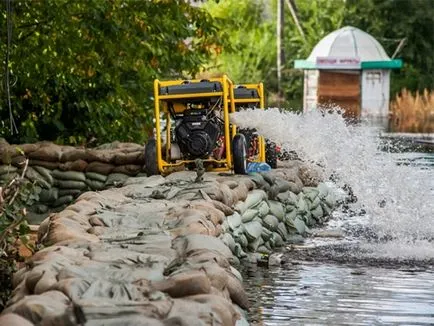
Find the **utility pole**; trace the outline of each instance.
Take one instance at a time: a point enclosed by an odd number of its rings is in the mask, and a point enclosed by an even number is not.
[[[277,30],[276,33],[277,41],[276,39],[277,49],[277,63],[276,61],[277,69],[277,77],[278,99],[278,106],[281,107],[281,100],[283,96],[282,92],[281,83],[281,77],[282,67],[284,63],[284,53],[282,45],[282,37],[284,29],[284,0],[277,0],[277,21],[276,26]]]

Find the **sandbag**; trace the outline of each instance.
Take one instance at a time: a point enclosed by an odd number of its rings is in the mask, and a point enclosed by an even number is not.
[[[60,315],[64,313],[70,302],[69,298],[59,291],[49,291],[39,295],[30,295],[6,308],[2,313],[15,313],[20,315],[26,319],[37,324],[47,316]]]
[[[0,165],[0,175],[6,174],[10,174],[18,171],[17,167],[10,165]]]
[[[28,167],[26,171],[25,176],[30,180],[39,186],[46,189],[50,188],[51,186],[36,170],[31,167]]]
[[[318,222],[319,220],[324,214],[324,212],[321,205],[318,205],[318,206],[311,210],[311,213],[314,219],[315,218]]]
[[[78,189],[60,189],[58,192],[59,197],[70,195],[74,197],[75,197],[81,194],[82,192],[82,190]]]
[[[56,145],[52,144],[50,144],[50,145],[42,147],[34,151],[29,153],[28,155],[30,159],[45,161],[52,162],[59,162],[62,153],[60,147]]]
[[[248,209],[241,215],[241,219],[243,223],[246,223],[252,221],[257,215],[258,217],[259,211],[255,209],[254,209]]]
[[[86,154],[86,150],[81,148],[74,148],[74,149],[62,152],[60,159],[61,162],[72,162],[78,160],[88,161],[87,160],[88,158]]]
[[[93,190],[100,190],[104,189],[105,185],[105,182],[101,182],[96,180],[90,179],[86,179],[86,181],[85,182],[88,187]]]
[[[107,175],[111,173],[115,166],[111,164],[104,163],[96,161],[89,163],[86,169],[86,172],[95,172],[100,174]]]
[[[38,196],[39,196],[39,201],[42,203],[52,203],[58,199],[58,188],[53,187],[51,188],[45,189],[41,189]]]
[[[293,220],[293,224],[297,231],[300,235],[303,235],[306,231],[307,230],[305,222],[298,216]]]
[[[264,217],[269,213],[270,209],[270,207],[268,205],[267,201],[263,201],[259,203],[255,208],[258,212],[258,216],[262,218],[263,217]]]
[[[138,174],[142,169],[142,166],[140,165],[128,164],[127,165],[123,165],[117,166],[112,170],[112,173],[118,173],[125,174],[130,176],[134,176]]]
[[[55,179],[62,180],[82,181],[83,183],[86,179],[85,175],[83,172],[71,171],[67,171],[53,170],[52,173],[52,175]]]
[[[241,217],[239,213],[235,212],[233,215],[227,216],[226,220],[229,227],[232,231],[239,227],[241,225],[242,221]]]
[[[113,187],[111,186],[119,187],[121,186],[128,180],[129,176],[125,174],[119,173],[112,173],[110,174],[109,174],[106,181],[104,185],[106,187]]]
[[[152,288],[155,290],[164,292],[169,294],[171,297],[176,298],[183,297],[191,295],[200,294],[205,294],[210,293],[211,287],[211,283],[204,271],[191,271],[175,275],[166,280],[152,283]]]
[[[230,250],[234,253],[236,243],[234,239],[230,233],[225,233],[220,236],[220,238],[226,246],[228,246]]]
[[[259,222],[255,221],[247,223],[244,224],[245,232],[246,233],[244,233],[248,239],[248,240],[253,241],[260,237],[262,232],[262,226]]]
[[[55,184],[58,188],[65,189],[78,189],[82,190],[87,188],[87,187],[86,183],[82,181],[64,180],[55,180]]]
[[[284,241],[287,241],[289,236],[288,230],[283,222],[281,222],[278,224],[277,231]]]
[[[90,179],[101,182],[101,183],[105,183],[106,179],[107,179],[107,175],[100,174],[95,172],[87,172],[85,173],[86,179]]]
[[[145,164],[144,150],[143,148],[139,151],[138,151],[127,153],[115,153],[113,163],[117,165],[127,165],[132,164],[137,165],[141,165]]]
[[[25,163],[27,159],[26,156],[22,155],[19,155],[12,158],[11,159],[11,164],[20,168],[24,167]]]
[[[232,190],[232,191],[237,199],[237,201],[245,201],[246,197],[247,198],[249,191],[245,183],[239,183],[238,186],[233,189]]]
[[[270,230],[274,231],[276,230],[279,223],[279,222],[278,218],[272,215],[268,215],[263,218],[263,225]]]
[[[283,205],[279,202],[277,201],[269,200],[268,203],[270,210],[269,214],[275,216],[279,221],[283,221],[283,220],[285,213]]]
[[[74,199],[75,198],[71,195],[60,196],[53,204],[53,207],[57,207],[62,205],[71,203]]]
[[[262,230],[261,237],[264,241],[268,241],[272,234],[272,231],[271,231],[265,227],[263,227]]]
[[[40,166],[45,168],[49,170],[53,170],[58,168],[59,166],[59,162],[53,162],[40,160],[30,159],[29,162],[29,166]]]
[[[63,171],[71,171],[84,172],[86,169],[88,164],[85,160],[81,159],[78,159],[74,161],[68,161],[59,165],[59,169]]]
[[[46,181],[51,185],[55,184],[52,176],[51,171],[41,166],[33,166],[33,167],[44,179]]]
[[[0,325],[9,326],[34,326],[34,324],[26,319],[22,317],[18,314],[12,313],[7,313],[0,316]]]

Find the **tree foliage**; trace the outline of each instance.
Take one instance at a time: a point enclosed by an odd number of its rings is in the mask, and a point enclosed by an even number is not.
[[[434,2],[430,0],[347,0],[344,24],[355,26],[371,34],[378,39],[390,57],[395,52],[401,40],[405,39],[405,43],[397,57],[403,59],[404,66],[401,70],[395,71],[392,76],[392,97],[404,88],[414,91],[426,89],[434,89]]]
[[[1,88],[0,117],[0,135],[11,141],[27,142],[43,139],[73,144],[87,142],[93,138],[98,143],[112,140],[143,141],[152,129],[152,83],[154,78],[165,78],[196,74],[212,52],[223,45],[225,37],[221,37],[212,17],[200,7],[192,6],[185,0],[162,1],[84,0],[14,0],[12,18],[13,24],[9,66],[11,83],[11,99],[14,117],[21,133],[12,137],[8,122],[9,114],[6,99],[6,87]],[[1,35],[0,54],[6,53],[7,40],[6,17],[6,1],[2,2],[2,9],[0,17]]]

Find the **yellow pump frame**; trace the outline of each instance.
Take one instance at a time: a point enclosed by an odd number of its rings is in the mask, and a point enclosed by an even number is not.
[[[236,86],[241,86],[247,89],[254,89],[258,92],[259,98],[246,98],[240,99],[234,98],[235,110],[243,108],[245,104],[257,104],[257,108],[261,109],[265,109],[264,92],[264,87],[262,82],[257,84],[241,84]],[[259,136],[258,142],[259,144],[259,151],[257,159],[251,159],[248,161],[255,162],[266,162],[266,153],[265,140],[263,136]],[[236,126],[233,126],[232,132],[234,136],[236,132]]]
[[[227,171],[232,169],[233,165],[233,161],[231,149],[231,141],[233,136],[235,136],[234,129],[231,136],[231,131],[229,117],[229,113],[235,112],[234,85],[232,81],[225,75],[219,78],[210,78],[209,82],[220,82],[222,88],[222,92],[198,93],[179,94],[167,95],[160,95],[160,88],[162,87],[179,85],[183,84],[186,80],[159,81],[158,79],[154,80],[154,108],[156,135],[156,150],[158,170],[164,175],[189,163],[194,163],[194,160],[178,160],[175,162],[163,159],[162,150],[161,128],[160,117],[161,112],[165,114],[166,122],[166,158],[170,157],[171,137],[171,126],[170,113],[168,107],[169,102],[175,103],[179,100],[193,98],[221,97],[223,108],[224,131],[225,151],[225,158],[220,160],[215,159],[211,157],[202,160],[207,171]],[[182,106],[174,107],[175,112],[180,113],[186,109]],[[202,80],[194,79],[189,82],[199,82]],[[220,167],[210,167],[210,163]]]

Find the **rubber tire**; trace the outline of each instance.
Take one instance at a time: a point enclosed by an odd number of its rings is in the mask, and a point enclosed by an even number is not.
[[[145,147],[145,169],[147,176],[158,175],[159,171],[157,162],[156,145],[156,140],[154,139],[150,139],[147,143]]]
[[[232,150],[234,170],[235,174],[246,174],[247,166],[247,148],[245,136],[242,134],[236,134],[233,139],[232,142]]]
[[[267,141],[266,144],[265,149],[265,153],[266,163],[269,164],[272,169],[278,168],[277,167],[277,157],[278,155],[276,149],[276,144],[272,142]]]

